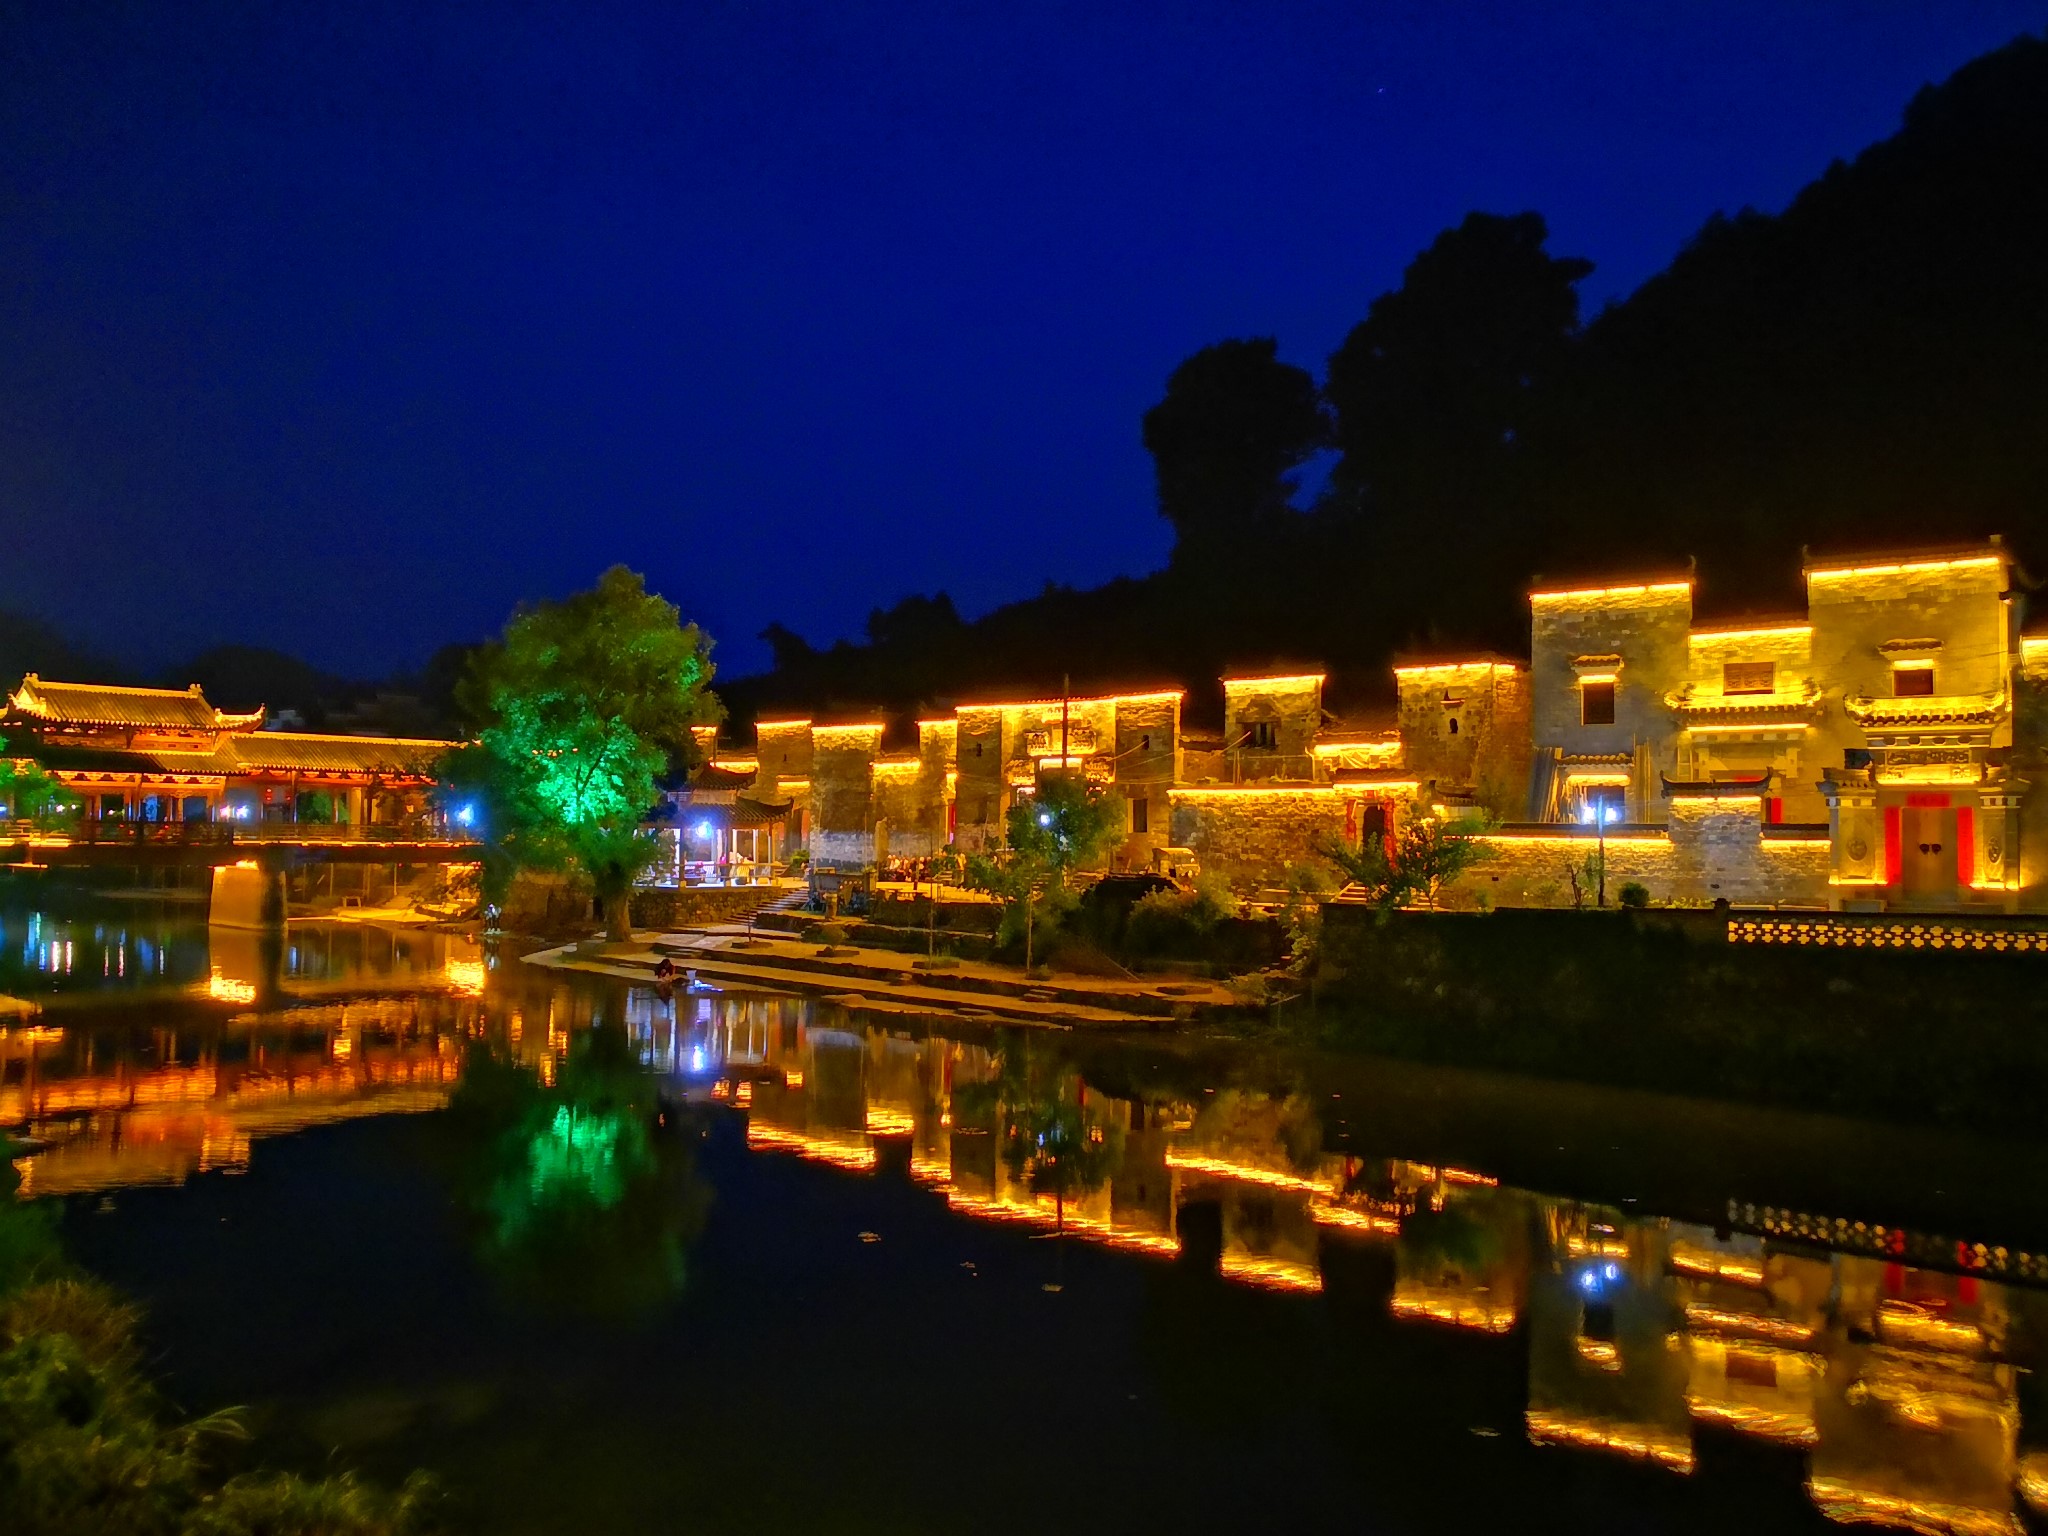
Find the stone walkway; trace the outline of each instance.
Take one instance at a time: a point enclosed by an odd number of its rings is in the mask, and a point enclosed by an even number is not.
[[[534,963],[648,981],[663,954],[706,981],[817,993],[853,1006],[920,1012],[944,1012],[1045,1025],[1126,1028],[1166,1028],[1205,1012],[1235,1005],[1233,995],[1219,983],[1198,979],[1061,976],[1036,981],[1011,968],[984,962],[958,961],[941,969],[919,969],[917,955],[848,945],[826,947],[785,936],[749,938],[743,925],[716,925],[682,932],[639,936],[629,943],[566,946],[526,957]]]

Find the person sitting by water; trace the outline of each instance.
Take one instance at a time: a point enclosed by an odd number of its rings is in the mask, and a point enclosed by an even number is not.
[[[665,984],[674,982],[677,972],[672,957],[664,955],[660,960],[655,968],[654,974],[657,981]]]

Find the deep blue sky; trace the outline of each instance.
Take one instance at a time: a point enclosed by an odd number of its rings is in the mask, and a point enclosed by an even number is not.
[[[908,591],[947,589],[970,614],[1038,588],[1154,569],[1167,552],[1138,423],[1183,355],[1224,335],[1277,334],[1285,356],[1314,368],[1423,244],[1470,209],[1544,212],[1555,251],[1593,258],[1592,302],[1626,294],[1717,209],[1778,207],[1831,161],[1891,132],[1913,90],[2044,20],[2033,3],[1402,4],[787,3],[652,6],[0,2],[0,600],[136,663],[163,664],[220,640],[273,644],[359,676],[418,663],[440,642],[489,632],[520,597],[562,593],[623,559],[715,634],[728,672],[759,666],[770,618],[827,641]]]

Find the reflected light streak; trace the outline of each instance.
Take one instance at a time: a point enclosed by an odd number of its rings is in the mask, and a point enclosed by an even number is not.
[[[450,958],[445,964],[444,969],[450,988],[467,995],[480,996],[484,990],[486,973],[483,960],[463,960]]]
[[[1641,1426],[1625,1427],[1556,1412],[1530,1409],[1524,1417],[1531,1442],[1538,1445],[1561,1445],[1611,1452],[1687,1474],[1694,1470],[1696,1459],[1688,1436]]]
[[[1721,1332],[1738,1333],[1788,1345],[1801,1346],[1811,1343],[1817,1335],[1814,1327],[1783,1319],[1727,1310],[1700,1303],[1689,1303],[1684,1307],[1683,1316],[1687,1329],[1710,1333]]]
[[[1807,1492],[1823,1515],[1834,1522],[1893,1525],[1929,1536],[2024,1536],[2025,1528],[2015,1514],[1935,1501],[1905,1498],[1855,1486],[1841,1479],[1812,1476],[1807,1481]]]
[[[1179,1171],[1205,1174],[1255,1183],[1274,1188],[1292,1190],[1312,1194],[1327,1194],[1327,1183],[1214,1157],[1168,1151],[1164,1159],[1166,1167]]]
[[[1515,1325],[1518,1313],[1515,1307],[1499,1307],[1469,1298],[1396,1294],[1390,1302],[1390,1314],[1397,1319],[1428,1322],[1495,1334],[1508,1333]]]
[[[827,1139],[750,1120],[747,1130],[747,1143],[750,1149],[792,1152],[809,1160],[822,1162],[848,1170],[865,1172],[874,1170],[878,1158],[872,1148]]]
[[[1225,1278],[1262,1288],[1319,1294],[1323,1288],[1322,1279],[1313,1267],[1304,1263],[1276,1258],[1225,1252],[1221,1258],[1221,1272]]]
[[[250,1004],[256,1000],[257,990],[255,984],[225,977],[216,966],[211,971],[207,985],[207,994],[211,999],[241,1004]]]

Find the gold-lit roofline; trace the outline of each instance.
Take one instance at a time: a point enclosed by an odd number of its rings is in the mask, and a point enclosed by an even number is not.
[[[1666,580],[1577,588],[1547,589],[1530,592],[1531,603],[1581,601],[1601,601],[1617,599],[1690,594],[1694,584],[1690,578],[1676,580]]]

